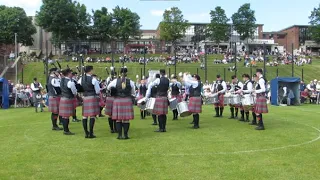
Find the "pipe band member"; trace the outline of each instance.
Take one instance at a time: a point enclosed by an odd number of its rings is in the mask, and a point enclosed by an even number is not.
[[[137,99],[138,101],[146,96],[147,89],[146,80],[143,78],[140,82],[138,89],[138,97]],[[140,117],[141,119],[145,119],[146,115],[146,111],[147,110],[143,109],[140,108]],[[142,107],[144,105],[142,104],[138,104],[139,107]]]
[[[76,110],[76,109],[78,105],[78,94],[75,98],[74,96],[74,113],[72,117],[72,121],[75,122],[79,122],[82,120],[77,119]],[[72,79],[71,79],[74,83],[77,89],[77,92],[79,92],[77,86],[78,82],[76,81],[78,81],[77,72],[72,72]]]
[[[133,81],[128,78],[127,77],[127,73],[128,71],[126,66],[125,66],[120,69],[121,77],[115,79],[108,85],[107,89],[111,91],[111,88],[116,88],[116,96],[113,102],[112,115],[112,119],[116,121],[117,123],[116,128],[117,126],[118,135],[117,139],[121,140],[122,139],[129,139],[128,133],[130,126],[130,120],[133,120],[134,118],[133,101],[132,97],[134,97],[135,93],[135,85]],[[124,131],[124,136],[122,136],[122,128]]]
[[[227,89],[227,86],[225,81],[223,80],[222,79],[220,75],[217,75],[217,80],[216,80],[211,88],[211,92],[213,93],[217,93],[218,95],[218,103],[215,103],[214,105],[216,113],[215,117],[222,117],[224,108],[224,95]]]
[[[249,74],[244,74],[242,75],[244,84],[242,89],[237,91],[243,95],[242,103],[246,98],[253,98],[252,96],[253,88],[253,84],[250,78]],[[243,109],[246,115],[245,122],[249,122],[249,111],[252,111],[253,108],[252,107],[253,104],[247,104],[245,106],[243,102]],[[253,101],[251,102],[253,103]]]
[[[202,92],[202,84],[200,80],[200,76],[196,74],[192,76],[194,77],[192,78],[189,74],[189,76],[185,74],[184,77],[184,83],[190,87],[189,90],[189,101],[188,108],[191,113],[193,113],[193,124],[194,124],[193,128],[196,129],[200,128],[199,123],[200,120],[199,113],[202,113],[202,100],[201,96]]]
[[[257,80],[257,84],[256,84],[254,92],[256,96],[256,101],[254,107],[255,107],[254,110],[257,117],[258,123],[258,127],[256,127],[256,130],[264,130],[265,128],[263,123],[263,119],[262,114],[267,113],[268,113],[267,101],[266,96],[266,82],[263,76],[263,72],[262,69],[258,69],[256,70]]]
[[[176,76],[172,76],[172,79],[170,84],[171,94],[171,98],[176,98],[178,103],[180,103],[182,101],[181,90],[182,86],[180,82],[178,81]],[[177,109],[175,109],[171,112],[173,112],[173,120],[178,120],[178,113]]]
[[[151,88],[150,97],[152,98],[156,98],[157,96],[157,90],[158,86],[154,86]],[[157,120],[157,115],[153,113],[152,112],[153,124],[151,125],[158,125]],[[160,74],[156,74],[155,77],[155,79],[160,79]]]
[[[95,118],[100,114],[99,99],[100,90],[99,81],[95,78],[93,76],[93,66],[85,66],[84,70],[85,74],[84,76],[79,79],[79,83],[83,88],[84,92],[83,93],[83,103],[82,112],[83,120],[82,120],[84,132],[85,132],[85,138],[96,138],[93,131],[95,122]],[[88,129],[88,118],[90,118],[89,127],[89,132]]]
[[[77,94],[77,90],[73,81],[71,80],[72,76],[72,71],[69,69],[67,69],[62,71],[64,77],[61,80],[60,86],[61,88],[61,98],[59,106],[59,114],[62,118],[62,120],[64,132],[65,135],[74,135],[74,133],[70,132],[69,127],[69,117],[72,116],[73,116],[74,110],[74,98]]]
[[[111,88],[109,91],[107,88],[107,94],[105,108],[105,113],[108,117],[108,121],[111,133],[116,133],[117,131],[116,124],[116,120],[113,120],[112,117],[112,112],[114,99],[116,95],[117,91],[115,87],[111,87]],[[111,72],[111,76],[108,77],[106,81],[106,87],[115,79],[117,79],[117,74],[114,68],[112,67],[110,67]]]
[[[150,98],[151,94],[151,91],[152,87],[157,86],[157,95],[155,101],[155,105],[152,113],[158,116],[159,129],[154,132],[166,132],[166,127],[168,108],[168,95],[169,83],[169,79],[165,77],[165,73],[166,74],[164,69],[161,69],[160,72],[161,77],[160,78],[155,80],[149,84],[147,92],[147,98]]]
[[[61,92],[60,83],[61,81],[57,72],[57,68],[52,68],[49,70],[50,74],[48,81],[47,87],[49,98],[49,102],[48,111],[51,112],[52,130],[57,130],[55,131],[63,130],[57,125],[57,121],[59,114],[59,108]]]
[[[41,91],[43,88],[40,82],[37,81],[37,78],[32,79],[35,81],[31,84],[31,89],[33,92],[32,97],[33,95],[33,100],[35,108],[35,111],[37,114],[38,110],[38,106],[40,106],[41,113],[42,111],[43,113],[42,97]]]
[[[241,115],[240,121],[244,121],[244,112],[242,107],[241,104],[237,104],[237,105],[230,104],[230,109],[231,115],[229,119],[237,119],[238,117],[238,112],[240,107]],[[232,79],[231,88],[230,92],[238,94],[236,93],[243,88],[243,83],[239,81],[237,77],[234,75],[230,78]]]

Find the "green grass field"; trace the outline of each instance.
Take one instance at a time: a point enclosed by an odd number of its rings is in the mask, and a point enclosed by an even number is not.
[[[236,73],[228,71],[228,67],[235,65],[233,64],[224,65],[218,64],[220,65],[213,64],[213,59],[221,59],[220,56],[214,55],[208,55],[208,79],[210,82],[214,81],[217,74],[221,74],[227,81],[231,81],[231,76]],[[320,59],[314,59],[312,65],[307,65],[300,67],[294,66],[294,76],[302,78],[302,69],[304,70],[304,74],[303,78],[306,82],[315,79],[320,79]],[[39,80],[43,83],[45,83],[45,80],[43,64],[44,63],[39,62],[35,63],[30,63],[24,66],[24,75],[23,79],[24,83],[31,83],[34,77],[38,77]],[[270,80],[277,77],[277,70],[280,77],[291,77],[291,65],[284,65],[276,67],[267,67],[266,75],[268,80]],[[200,63],[189,63],[187,64],[183,63],[177,65],[177,73],[182,72],[199,73],[203,81],[205,77],[205,71],[200,69]],[[128,63],[124,64],[129,68],[128,76],[135,81],[135,76],[138,75],[140,76],[143,71],[143,65],[136,63]],[[106,78],[107,74],[105,68],[111,66],[111,63],[87,63],[94,66],[95,70],[94,71],[99,77]],[[167,73],[174,74],[174,66],[166,66],[162,63],[150,63],[146,65],[146,75],[149,69],[155,70],[163,68],[167,69]],[[255,73],[255,68],[245,68],[242,61],[238,65],[238,70],[237,74],[239,77],[244,73],[249,73],[247,74]],[[62,63],[62,68],[66,68],[68,64],[69,67],[76,71],[76,67],[78,63],[69,62],[71,63]],[[115,63],[116,68],[118,69],[123,65],[120,63]],[[257,67],[263,68],[263,64],[261,62]],[[19,77],[21,81],[22,77],[20,72]]]
[[[15,179],[21,180],[46,179],[73,179],[77,180],[88,179],[107,180],[111,179],[138,180],[163,179],[172,180],[198,179],[249,180],[253,179],[266,180],[276,179],[283,180],[320,180],[320,138],[319,107],[315,105],[304,105],[297,107],[270,107],[270,113],[264,116],[266,131],[255,131],[249,124],[227,119],[229,112],[228,107],[225,111],[224,118],[212,118],[213,111],[211,106],[204,106],[204,112],[200,116],[200,129],[194,130],[190,128],[191,116],[177,121],[171,121],[172,113],[169,112],[167,133],[158,133],[152,132],[157,128],[151,125],[152,121],[150,116],[145,120],[139,120],[138,109],[136,109],[136,119],[132,121],[129,133],[130,140],[117,140],[116,135],[109,132],[107,118],[98,118],[95,128],[96,139],[85,139],[81,123],[71,123],[70,128],[77,135],[73,136],[65,136],[58,132],[51,130],[50,113],[46,112],[36,114],[32,108],[0,110],[0,165],[0,180]],[[78,114],[80,118],[81,113],[79,108]]]

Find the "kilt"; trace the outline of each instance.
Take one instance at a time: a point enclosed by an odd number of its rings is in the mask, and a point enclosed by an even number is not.
[[[184,98],[180,95],[172,95],[171,98],[176,98],[178,103],[182,102],[182,98]]]
[[[219,103],[213,105],[216,107],[224,107],[224,94],[220,94],[218,95]]]
[[[247,112],[251,111],[254,112],[253,109],[254,111],[253,105],[245,105],[247,106],[243,106],[243,110],[246,112]]]
[[[164,115],[168,114],[168,98],[166,97],[156,97],[155,103],[153,111],[153,114],[158,115]]]
[[[106,97],[104,97],[102,93],[100,93],[99,100],[99,105],[100,107],[104,107],[106,102]]]
[[[201,113],[202,111],[202,101],[201,97],[190,97],[188,105],[188,108],[191,113]]]
[[[83,96],[83,100],[82,113],[83,117],[94,117],[100,114],[99,98],[96,96],[85,96],[84,98]]]
[[[33,92],[32,99],[33,97],[33,103],[41,103],[41,102],[43,99],[41,93],[37,93]],[[41,95],[41,98],[38,99],[36,96],[38,95]]]
[[[117,97],[118,98],[114,98],[112,110],[112,119],[115,120],[133,120],[134,118],[134,114],[132,98],[130,97],[123,98]]]
[[[70,99],[65,97],[61,97],[59,107],[59,115],[63,117],[68,117],[73,116],[74,112],[74,98],[70,98]]]
[[[76,96],[73,100],[74,104],[74,105],[75,110],[78,105],[78,100]]]
[[[112,116],[113,107],[113,103],[115,98],[110,96],[111,97],[107,97],[106,99],[105,108],[105,114],[109,116]]]
[[[59,109],[60,97],[57,97],[49,96],[49,102],[48,111],[53,113],[54,114],[59,114]]]
[[[254,107],[255,111],[253,111],[257,114],[259,114],[268,113],[267,100],[268,99],[266,99],[264,94],[260,95],[257,95],[256,101]]]

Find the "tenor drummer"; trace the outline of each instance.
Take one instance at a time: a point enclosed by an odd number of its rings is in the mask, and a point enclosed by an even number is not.
[[[100,88],[99,83],[97,79],[93,77],[93,66],[85,66],[84,70],[85,74],[80,78],[78,82],[80,83],[83,88],[84,92],[83,93],[83,109],[82,113],[83,119],[82,121],[85,134],[85,138],[96,138],[93,131],[95,122],[95,118],[100,114],[99,110],[100,110],[99,104],[99,100]],[[88,118],[90,118],[89,127],[89,132],[88,129]]]
[[[154,132],[166,132],[166,127],[168,108],[168,94],[169,84],[170,82],[168,78],[166,77],[165,76],[166,73],[164,69],[161,69],[160,72],[161,77],[160,78],[155,80],[149,84],[146,97],[149,98],[150,98],[151,92],[152,87],[157,86],[157,96],[155,100],[155,105],[153,110],[153,114],[156,114],[158,117],[159,129],[156,131]]]
[[[62,130],[57,124],[57,120],[59,115],[59,107],[61,92],[59,75],[57,73],[57,68],[52,68],[48,71],[50,71],[50,75],[48,81],[47,87],[49,98],[49,105],[48,109],[50,113],[51,111],[52,130],[57,130],[55,131]]]
[[[241,110],[241,117],[240,121],[243,121],[244,113],[244,111],[242,109],[241,104],[230,104],[230,109],[231,115],[229,119],[237,119],[238,117],[238,113],[240,107]],[[237,92],[243,88],[243,83],[239,81],[237,77],[235,76],[237,75],[234,75],[230,78],[232,79],[231,88],[230,92],[237,94]]]
[[[107,89],[107,94],[105,108],[105,113],[108,117],[108,121],[111,133],[115,133],[117,132],[116,125],[116,120],[113,120],[112,118],[112,114],[113,102],[116,95],[116,89],[115,87],[111,87],[110,90]],[[109,87],[108,86],[113,80],[117,78],[117,73],[115,71],[114,67],[110,67],[111,71],[111,76],[107,78],[106,82],[106,86]]]
[[[177,99],[177,103],[180,103],[182,101],[181,90],[181,83],[178,81],[176,76],[172,76],[171,82],[170,84],[171,94],[171,98],[175,98]],[[175,110],[172,110],[173,114],[173,120],[178,120],[178,113],[177,109],[173,109]]]
[[[189,102],[188,106],[189,112],[193,113],[193,124],[194,124],[193,128],[196,129],[200,128],[199,125],[199,119],[200,121],[199,113],[203,112],[202,111],[202,100],[201,96],[202,92],[202,84],[200,80],[200,76],[196,74],[195,74],[192,79],[191,76],[186,74],[184,74],[184,83],[188,85],[189,85]]]
[[[138,100],[140,100],[144,98],[145,98],[147,90],[146,80],[144,79],[143,78],[140,82],[138,89]],[[140,108],[140,117],[141,119],[145,119],[146,115],[146,110],[144,108]],[[138,106],[142,107],[141,103],[140,105],[139,103]],[[144,101],[143,103],[145,103]]]
[[[216,75],[217,79],[213,85],[211,89],[212,94],[213,93],[217,93],[218,95],[218,103],[215,103],[214,105],[216,113],[215,117],[222,117],[224,108],[224,95],[227,89],[227,86],[225,81],[223,80],[222,79],[220,75]]]
[[[134,120],[134,115],[132,97],[134,96],[135,92],[135,85],[133,81],[128,78],[127,77],[127,73],[128,71],[126,67],[122,67],[120,70],[121,76],[110,83],[107,88],[109,91],[113,87],[117,89],[116,96],[113,103],[112,118],[114,121],[115,119],[117,123],[117,127],[118,135],[117,139],[121,140],[122,139],[129,139],[128,133],[130,126],[130,120]],[[122,128],[124,131],[124,136],[122,136]]]
[[[257,77],[258,81],[255,87],[255,88],[254,92],[256,96],[255,106],[254,110],[256,114],[258,122],[258,127],[256,127],[256,130],[263,130],[265,129],[263,121],[263,117],[262,114],[267,113],[268,113],[267,101],[266,96],[266,82],[263,76],[263,72],[262,69],[257,69],[256,72]]]
[[[253,101],[252,93],[253,91],[253,85],[251,79],[250,81],[250,76],[247,74],[243,74],[242,76],[244,84],[242,89],[237,91],[239,92],[238,93],[242,94],[242,102],[243,110],[245,114],[245,120],[243,116],[242,119],[244,119],[245,122],[249,122],[249,112],[252,111]]]

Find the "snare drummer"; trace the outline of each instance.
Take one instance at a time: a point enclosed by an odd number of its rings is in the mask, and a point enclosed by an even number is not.
[[[170,86],[171,92],[171,98],[175,98],[177,99],[177,103],[180,103],[182,101],[181,92],[181,87],[182,87],[180,82],[178,81],[176,76],[173,76],[171,80]],[[177,109],[175,109],[171,112],[173,112],[173,120],[178,120],[178,113]]]
[[[211,90],[212,93],[217,93],[218,95],[219,102],[215,104],[214,103],[216,113],[215,117],[222,117],[224,108],[224,95],[227,89],[227,86],[225,81],[223,80],[222,79],[220,75],[216,75],[217,79],[215,83],[212,85]]]
[[[140,82],[138,89],[138,101],[146,96],[147,89],[146,80],[142,79]],[[145,109],[141,109],[140,107],[140,117],[141,119],[145,119],[146,115],[146,111]],[[137,105],[140,106],[140,104]]]
[[[250,76],[247,74],[243,74],[242,76],[244,84],[242,89],[237,92],[241,93],[243,95],[243,99],[248,98],[252,98],[253,86],[252,81],[251,83]],[[241,114],[242,116],[241,121],[243,118],[245,122],[249,122],[249,111],[252,111],[252,105],[254,104],[248,104],[244,105],[243,103],[243,109],[246,116],[245,120],[242,114]]]
[[[231,117],[228,119],[237,119],[238,117],[238,112],[240,107],[241,111],[241,117],[240,121],[243,121],[244,117],[244,110],[243,112],[242,108],[241,104],[233,105],[235,104],[233,104],[228,105],[230,106]],[[232,80],[230,92],[232,93],[236,93],[243,88],[243,83],[239,81],[237,77],[235,76],[237,75],[233,75],[231,78]]]
[[[74,112],[72,122],[81,122],[81,120],[78,120],[77,117],[76,113],[76,109],[78,105],[78,99],[76,96],[74,99]],[[74,83],[76,85],[78,80],[77,76],[77,72],[72,72],[72,79],[71,79]]]
[[[153,86],[151,89],[151,92],[150,97],[152,98],[156,98],[157,94],[157,86]],[[152,112],[153,124],[151,125],[158,125],[157,120],[157,115],[153,113]],[[160,79],[160,74],[156,74],[155,77],[156,79]]]
[[[160,72],[161,77],[158,79],[157,79],[149,84],[146,97],[149,98],[151,94],[151,91],[152,87],[157,86],[157,96],[155,102],[154,111],[153,109],[153,114],[156,114],[158,117],[159,126],[159,130],[155,131],[156,132],[166,132],[166,127],[168,108],[168,98],[169,80],[165,75],[166,74],[164,69],[161,69]]]
[[[117,90],[114,87],[109,90],[107,90],[107,94],[105,106],[105,113],[108,117],[108,121],[111,133],[116,133],[117,131],[116,124],[116,120],[113,120],[112,118],[112,114],[113,102],[116,95]],[[113,80],[117,78],[117,74],[114,69],[114,67],[110,67],[111,72],[111,76],[108,77],[106,81],[106,86],[108,86]]]
[[[257,68],[256,73],[258,80],[257,84],[256,84],[254,92],[256,96],[255,108],[255,112],[257,117],[258,123],[258,127],[256,127],[256,130],[264,130],[265,128],[263,123],[263,119],[262,114],[267,113],[268,113],[267,101],[266,96],[266,82],[262,74],[264,74],[263,73],[262,69],[258,69]]]
[[[193,80],[190,75],[184,74],[184,78],[183,79],[185,84],[189,85],[189,101],[188,108],[191,113],[193,113],[193,124],[194,124],[193,128],[196,129],[200,128],[199,125],[199,119],[200,121],[199,113],[203,112],[202,111],[202,100],[201,96],[202,92],[202,84],[200,80],[200,76],[196,74],[194,75],[193,76]]]
[[[40,106],[40,109],[42,113],[43,111],[43,107],[42,102],[41,104],[42,98],[41,91],[43,88],[40,82],[37,81],[37,78],[32,79],[35,81],[31,84],[31,89],[33,92],[33,94],[32,94],[35,110],[36,114],[38,111],[38,106]]]

